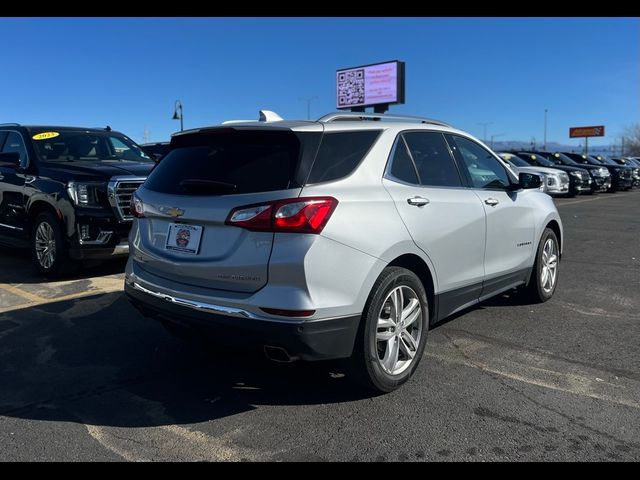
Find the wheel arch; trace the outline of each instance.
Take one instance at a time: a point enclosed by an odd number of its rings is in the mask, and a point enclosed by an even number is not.
[[[427,293],[427,297],[429,302],[429,320],[431,324],[436,320],[437,310],[435,290],[434,277],[427,263],[419,256],[413,253],[409,253],[398,256],[387,265],[405,268],[416,274],[421,281]]]
[[[554,219],[552,219],[546,224],[545,228],[550,228],[555,234],[558,240],[560,256],[562,256],[562,249],[563,245],[562,230],[558,222]]]
[[[59,211],[52,205],[50,203],[43,200],[37,200],[29,205],[28,213],[29,225],[32,226],[34,221],[38,215],[46,211],[50,212],[61,222],[63,221],[62,217]],[[31,228],[28,234],[31,235]]]

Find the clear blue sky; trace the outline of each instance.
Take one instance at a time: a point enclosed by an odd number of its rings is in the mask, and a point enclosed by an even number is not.
[[[187,18],[22,19],[0,18],[0,43],[3,47],[0,81],[0,122],[11,122],[113,127],[142,142],[145,127],[152,141],[166,140],[180,125],[171,119],[176,98],[184,104],[185,128],[215,124],[228,119],[256,118],[259,108],[274,110],[286,118],[306,118],[306,104],[298,97],[319,96],[311,103],[312,119],[335,109],[335,69],[394,59],[406,61],[406,105],[392,107],[392,112],[437,117],[482,138],[481,122],[490,122],[487,135],[505,133],[496,140],[542,140],[544,109],[549,108],[548,140],[571,145],[579,142],[567,139],[569,126],[606,124],[608,136],[591,144],[609,144],[628,125],[640,121],[639,19],[627,18],[447,18],[389,19],[301,18]]]

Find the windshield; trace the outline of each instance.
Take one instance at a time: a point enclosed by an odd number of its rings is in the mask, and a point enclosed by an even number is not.
[[[529,159],[535,164],[546,167],[554,167],[555,165],[554,163],[548,160],[544,157],[542,155],[536,154],[526,153],[521,154],[521,156],[527,160],[529,160]]]
[[[529,167],[530,165],[526,162],[517,156],[513,154],[507,153],[500,153],[499,156],[504,160],[508,162],[517,167]]]
[[[619,164],[608,157],[600,155],[596,156],[595,158],[598,160],[606,164],[615,166],[619,166]]]
[[[554,161],[558,164],[570,165],[574,166],[578,166],[581,164],[579,164],[565,154],[558,152],[557,152],[553,154]]]
[[[590,163],[596,165],[600,165],[600,166],[604,164],[604,162],[600,161],[597,159],[591,156],[586,156],[586,160]]]
[[[40,132],[32,131],[31,136],[36,153],[41,160],[59,162],[88,161],[98,162],[105,161],[128,161],[151,162],[151,158],[136,144],[124,135],[106,131],[105,132],[76,130],[66,130],[64,131],[44,131]]]

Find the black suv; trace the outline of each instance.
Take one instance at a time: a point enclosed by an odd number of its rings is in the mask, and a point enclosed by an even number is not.
[[[128,254],[128,236],[132,218],[129,209],[131,195],[144,181],[155,164],[136,143],[121,133],[106,129],[45,126],[25,126],[17,124],[0,124],[0,242],[17,246],[30,246],[35,266],[43,275],[54,276],[71,273],[84,259],[104,259]]]
[[[592,194],[599,192],[605,192],[609,190],[611,186],[611,176],[607,167],[581,163],[578,163],[571,158],[564,154],[559,152],[535,152],[544,157],[551,162],[557,165],[561,165],[573,167],[578,167],[588,171],[592,180],[589,193]]]
[[[592,156],[570,152],[561,152],[581,165],[591,165],[604,166],[610,172],[611,178],[611,186],[608,192],[614,192],[620,190],[628,189],[632,187],[632,175],[631,170],[621,166],[608,164],[598,160]]]
[[[566,196],[575,196],[582,192],[589,193],[591,190],[591,178],[588,171],[582,168],[563,165],[559,165],[550,161],[544,156],[534,152],[514,151],[513,152],[532,166],[538,166],[552,168],[559,170],[565,171],[569,177],[569,192]]]

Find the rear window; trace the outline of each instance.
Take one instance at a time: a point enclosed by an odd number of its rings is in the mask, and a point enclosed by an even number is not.
[[[176,137],[172,141],[172,149],[155,168],[145,183],[145,188],[163,193],[185,195],[197,195],[254,193],[288,189],[301,186],[298,172],[303,151],[301,137],[290,131],[260,131],[225,129],[217,129],[211,131]]]
[[[379,136],[381,130],[362,130],[364,131],[325,133],[309,176],[307,182],[311,184],[336,180],[351,174],[361,161]]]

